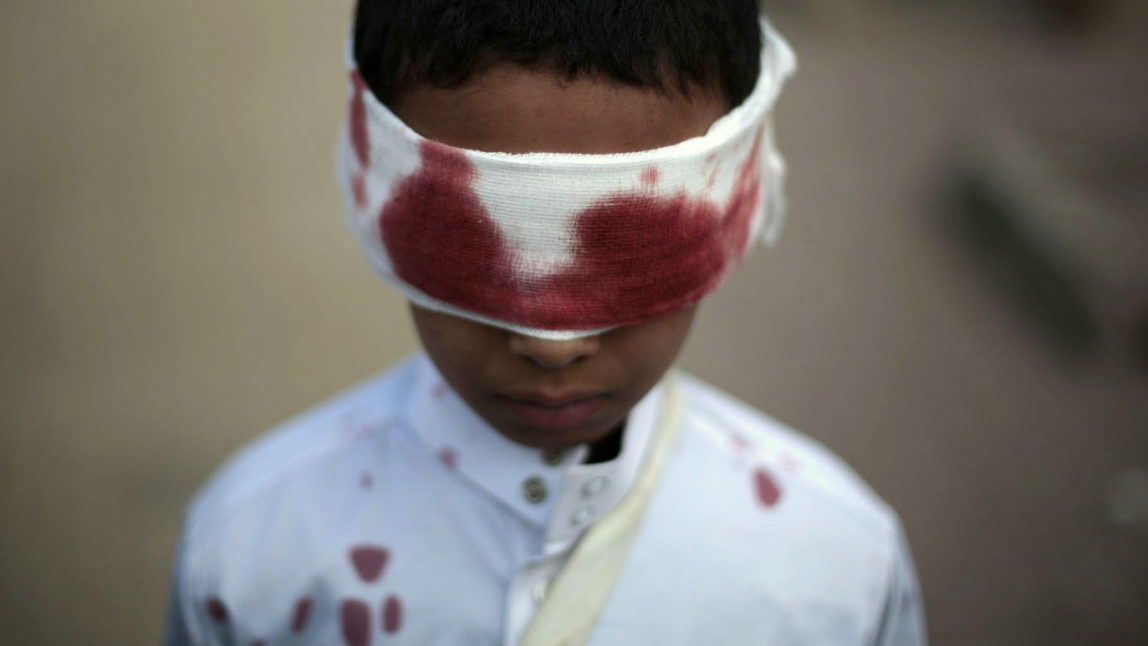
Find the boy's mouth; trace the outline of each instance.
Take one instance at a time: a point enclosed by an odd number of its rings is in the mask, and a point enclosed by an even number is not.
[[[498,398],[511,413],[530,426],[550,430],[562,430],[577,427],[589,421],[607,401],[606,393],[574,392],[555,394],[535,392],[498,395]]]

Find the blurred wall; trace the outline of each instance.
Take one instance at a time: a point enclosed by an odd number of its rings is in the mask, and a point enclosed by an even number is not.
[[[370,275],[343,223],[332,168],[334,137],[345,107],[342,49],[351,3],[237,2],[167,3],[96,0],[83,3],[6,3],[0,7],[0,419],[0,635],[17,644],[154,644],[164,609],[171,548],[187,498],[217,464],[260,431],[398,359],[416,347],[403,302]],[[1141,478],[1148,461],[1146,380],[1113,344],[1076,358],[1059,353],[999,289],[1000,277],[954,235],[948,189],[963,151],[980,145],[984,107],[1004,95],[1024,107],[1026,79],[1051,75],[1064,81],[1041,106],[1073,100],[1142,102],[1144,85],[1131,81],[1146,53],[1132,21],[1112,19],[1083,36],[1048,35],[1020,12],[993,13],[983,5],[889,2],[838,12],[785,2],[774,16],[801,56],[801,68],[778,112],[779,139],[791,165],[791,217],[778,248],[757,251],[729,286],[707,303],[683,360],[687,367],[835,448],[901,511],[918,559],[935,644],[1142,643],[1148,632],[1142,610],[1148,572]],[[1143,135],[1144,120],[1127,125],[1129,138]]]

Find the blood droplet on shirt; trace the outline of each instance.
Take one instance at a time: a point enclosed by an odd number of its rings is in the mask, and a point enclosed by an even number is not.
[[[774,507],[779,501],[781,493],[780,489],[771,475],[764,469],[759,467],[754,470],[753,474],[754,486],[757,498],[760,504],[766,507]]]
[[[370,612],[367,604],[359,600],[349,599],[342,602],[340,612],[341,629],[344,641],[349,646],[366,646],[370,640]]]
[[[396,633],[401,629],[402,621],[402,606],[401,601],[396,595],[389,595],[385,600],[382,612],[382,619],[383,629],[385,633],[390,634]]]
[[[218,597],[209,597],[206,601],[206,609],[208,614],[212,620],[218,623],[227,623],[229,616],[228,610],[225,605]]]
[[[444,447],[438,451],[438,456],[441,462],[449,468],[454,469],[457,467],[458,457],[457,451],[451,447]]]
[[[350,558],[355,569],[359,576],[364,582],[371,583],[379,578],[389,558],[389,553],[384,547],[370,546],[361,546],[351,549]]]
[[[652,186],[657,184],[659,176],[658,168],[650,167],[643,170],[641,174],[641,180],[644,184]]]
[[[294,608],[290,629],[294,633],[299,633],[304,630],[308,622],[313,603],[311,597],[305,597],[298,600]]]
[[[735,453],[740,454],[746,451],[751,445],[748,439],[741,435],[735,433],[730,435],[729,439],[731,448]]]
[[[351,75],[354,88],[354,92],[350,102],[349,109],[350,135],[353,148],[360,165],[364,168],[368,167],[370,146],[364,92],[370,92],[360,74],[355,70]]]
[[[784,470],[791,473],[795,473],[800,469],[801,463],[795,458],[788,454],[783,454],[779,459],[779,465]]]

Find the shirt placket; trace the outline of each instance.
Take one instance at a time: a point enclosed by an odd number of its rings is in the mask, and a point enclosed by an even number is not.
[[[504,646],[517,644],[541,603],[545,600],[551,584],[564,565],[577,536],[569,532],[560,536],[555,536],[552,528],[556,525],[552,520],[536,554],[527,559],[514,575],[508,587],[504,636]],[[523,482],[523,496],[529,503],[544,504],[546,498],[554,497],[552,509],[557,509],[569,495],[569,487],[566,481],[568,468],[583,461],[588,450],[584,445],[565,450],[542,450],[539,461],[544,465],[544,471],[551,477],[533,476]],[[554,483],[553,487],[541,488],[548,480]]]
[[[625,493],[637,472],[645,453],[653,426],[654,397],[637,408],[632,415],[621,455],[608,462],[586,465],[582,463],[589,450],[586,446],[575,447],[565,454],[543,451],[543,460],[553,468],[560,469],[560,476],[540,552],[525,562],[517,571],[511,582],[508,592],[504,646],[516,645],[541,604],[545,601],[554,579],[558,576],[583,532],[613,508]]]

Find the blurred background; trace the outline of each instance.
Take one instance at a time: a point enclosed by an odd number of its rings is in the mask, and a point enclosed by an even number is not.
[[[934,644],[1148,644],[1148,235],[1148,4],[1137,0],[989,2],[791,0],[770,2],[768,11],[799,52],[800,69],[777,110],[779,140],[790,161],[791,217],[778,248],[757,251],[733,281],[707,303],[682,361],[687,368],[836,449],[901,512],[917,558]],[[216,465],[259,432],[399,359],[417,347],[402,301],[370,274],[343,222],[332,170],[334,136],[346,109],[342,51],[351,2],[91,0],[0,4],[0,570],[0,640],[7,644],[151,644],[160,633],[171,552],[184,504]]]

